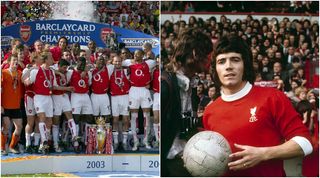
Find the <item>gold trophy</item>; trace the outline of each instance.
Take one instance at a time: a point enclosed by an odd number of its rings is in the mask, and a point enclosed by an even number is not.
[[[105,121],[106,122],[104,117],[96,117],[95,119],[97,126],[97,153],[100,154],[104,153],[104,149],[106,137],[106,125]]]

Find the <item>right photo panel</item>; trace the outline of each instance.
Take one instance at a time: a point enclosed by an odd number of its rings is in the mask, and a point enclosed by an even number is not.
[[[211,177],[216,176],[239,177],[265,177],[306,176],[319,177],[319,21],[319,1],[178,1],[161,1],[161,27],[160,31],[161,49],[161,177]]]

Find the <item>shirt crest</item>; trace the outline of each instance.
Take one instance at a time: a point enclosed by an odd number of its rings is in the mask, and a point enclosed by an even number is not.
[[[249,119],[249,122],[254,122],[258,120],[256,117],[256,111],[257,107],[255,106],[254,108],[250,108],[250,112],[251,116]]]

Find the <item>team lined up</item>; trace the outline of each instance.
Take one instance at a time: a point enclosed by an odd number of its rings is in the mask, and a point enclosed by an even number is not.
[[[62,152],[59,143],[60,125],[62,112],[67,119],[66,124],[62,124],[62,130],[67,132],[62,133],[62,141],[66,141],[70,130],[72,144],[76,152],[81,152],[81,145],[88,143],[86,130],[95,122],[94,118],[101,116],[105,118],[108,125],[113,115],[112,123],[114,148],[117,149],[120,142],[124,150],[128,148],[128,136],[130,124],[134,142],[132,150],[136,151],[140,144],[137,134],[138,112],[141,106],[144,117],[144,136],[143,143],[147,149],[151,148],[151,133],[153,129],[156,140],[152,146],[158,147],[159,141],[159,69],[152,50],[152,46],[148,43],[144,44],[143,50],[136,50],[132,60],[129,55],[129,50],[125,48],[121,50],[123,55],[119,55],[114,50],[107,56],[102,49],[95,50],[94,40],[87,45],[93,44],[93,48],[89,47],[90,57],[86,57],[88,52],[84,50],[78,50],[78,54],[74,55],[67,48],[67,38],[61,37],[56,48],[43,47],[41,40],[34,43],[35,50],[31,55],[31,64],[23,65],[23,47],[18,40],[13,42],[12,54],[2,65],[2,75],[2,120],[3,128],[1,134],[1,154],[7,154],[5,146],[9,133],[10,118],[15,126],[9,146],[9,151],[13,153],[19,153],[17,146],[23,126],[20,101],[24,94],[25,107],[27,118],[27,124],[25,128],[26,144],[26,152],[37,152],[48,153],[51,134],[55,152]],[[154,118],[153,125],[151,125],[150,113],[152,105]],[[122,128],[119,128],[119,116],[122,116]],[[33,133],[34,142],[32,147],[31,138]],[[153,100],[149,88],[154,92]],[[131,114],[131,119],[129,123],[129,110]],[[119,138],[119,131],[123,132]]]

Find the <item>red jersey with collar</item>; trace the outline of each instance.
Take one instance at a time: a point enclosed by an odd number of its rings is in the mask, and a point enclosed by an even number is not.
[[[234,143],[258,147],[265,147],[274,146],[282,144],[285,140],[289,140],[295,136],[302,136],[310,140],[308,131],[301,121],[299,114],[295,111],[287,97],[281,92],[272,88],[265,88],[253,86],[253,87],[247,95],[237,100],[229,102],[223,101],[220,97],[206,107],[203,117],[203,123],[205,130],[210,130],[218,132],[224,136],[228,141],[233,153],[241,150],[235,148]],[[239,171],[228,171],[225,176],[261,176],[272,177],[285,176],[282,160],[270,160],[262,162],[254,167]]]
[[[61,79],[63,78],[58,74],[54,75],[56,76],[57,85],[60,86],[66,86],[67,82],[66,79],[66,75],[64,74],[65,75],[65,79]],[[64,90],[53,90],[53,95],[62,95],[66,92]]]
[[[124,95],[129,93],[130,85],[130,83],[125,74],[123,69],[114,69],[114,71],[111,76],[110,79],[110,92],[112,96],[120,95]]]
[[[131,84],[132,86],[141,87],[147,86],[150,83],[151,77],[149,69],[149,67],[146,62],[141,62],[143,63],[139,63],[133,64],[129,66],[130,70],[130,78]]]
[[[50,69],[39,68],[38,70],[34,84],[34,90],[35,94],[42,95],[51,95],[49,85],[53,86],[54,74],[52,70]],[[51,81],[50,82],[50,83],[47,82]],[[46,73],[46,78],[45,76]]]
[[[152,86],[153,91],[158,93],[160,92],[159,88],[160,80],[159,73],[160,75],[159,68],[157,68],[153,71],[153,75]]]
[[[77,71],[78,70],[73,70],[70,81],[70,86],[73,86],[74,88],[74,93],[88,93],[89,89],[89,77],[87,73],[86,74],[86,75],[82,80],[81,76],[81,72]]]
[[[91,88],[93,93],[98,94],[103,94],[107,93],[109,85],[109,81],[108,70],[106,67],[103,67],[101,70],[96,68],[93,70],[92,75],[92,83]]]

